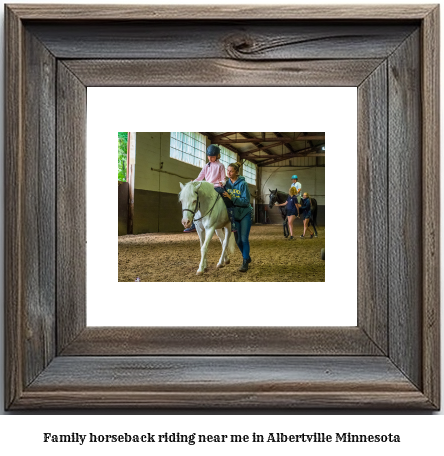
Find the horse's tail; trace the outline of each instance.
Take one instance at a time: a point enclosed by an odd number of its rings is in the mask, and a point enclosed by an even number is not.
[[[316,199],[312,199],[313,203],[314,201],[313,207],[312,216],[314,224],[317,225],[317,201]]]
[[[231,233],[229,240],[228,247],[228,252],[230,255],[234,253],[235,251],[236,244],[235,240],[235,236],[234,233]]]

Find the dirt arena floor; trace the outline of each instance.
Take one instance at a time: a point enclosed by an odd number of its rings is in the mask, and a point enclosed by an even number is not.
[[[142,282],[282,282],[290,281],[301,282],[314,282],[325,281],[325,261],[321,259],[321,250],[325,245],[325,227],[318,227],[318,238],[299,238],[289,241],[284,238],[281,225],[254,225],[251,230],[250,237],[251,255],[252,261],[246,274],[237,271],[242,262],[242,256],[237,246],[234,254],[230,256],[231,263],[223,268],[217,270],[216,265],[221,254],[221,243],[215,234],[209,246],[207,260],[208,272],[201,276],[196,275],[200,259],[200,246],[197,233],[152,233],[148,234],[119,236],[118,241],[119,282],[134,282],[138,276]],[[295,228],[295,235],[300,236],[300,228]]]

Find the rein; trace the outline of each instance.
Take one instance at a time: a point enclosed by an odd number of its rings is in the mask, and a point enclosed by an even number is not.
[[[198,205],[200,209],[199,198],[199,196],[197,192],[195,192],[197,196],[196,204],[194,208],[194,211],[193,211],[189,209],[182,209],[182,212],[187,211],[191,212],[193,215],[193,217],[198,210]]]
[[[275,197],[271,200],[275,202],[273,202],[273,208],[275,203],[281,204],[282,202],[280,196],[282,195],[286,200],[286,197],[289,195],[284,192],[278,190],[276,193],[272,193],[272,195]],[[282,205],[279,209],[281,215],[284,220],[285,222],[287,217],[287,212],[286,207],[282,207]]]
[[[199,195],[196,191],[197,197],[196,204],[193,211],[189,209],[182,209],[182,212],[187,211],[191,212],[193,215],[193,219],[195,214],[198,210],[198,205],[200,211]],[[198,219],[194,219],[194,222],[202,219],[208,215],[212,212],[218,200],[221,195],[218,193],[215,201],[208,213]]]
[[[285,201],[281,201],[280,195],[279,194],[283,195],[284,196],[285,194],[285,200],[288,195],[288,194],[284,193],[286,192],[279,191],[278,192],[273,194],[275,197],[275,202],[276,202],[280,204],[281,203]]]

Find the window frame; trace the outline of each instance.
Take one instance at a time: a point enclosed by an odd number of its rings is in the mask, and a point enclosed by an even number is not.
[[[203,168],[206,163],[206,137],[198,132],[170,132],[170,158],[177,160],[182,162],[199,168]],[[194,142],[198,141],[198,143],[203,145],[203,149],[200,151],[203,155],[203,158],[198,157],[197,155],[193,155],[188,152],[184,150],[180,150],[172,146],[173,140],[187,147],[192,147],[194,152],[199,149],[195,148],[195,144],[188,144],[181,140],[176,137],[172,138],[174,133],[178,133],[186,136],[186,138],[190,138]],[[200,162],[199,164],[193,163],[174,156],[172,154],[172,150],[179,151],[183,155],[187,155]],[[189,137],[189,133],[199,135],[202,137],[202,141],[200,141],[196,138]]]

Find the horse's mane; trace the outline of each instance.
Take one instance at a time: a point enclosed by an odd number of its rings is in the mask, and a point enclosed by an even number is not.
[[[274,189],[276,190],[271,190],[270,193],[276,192],[277,190],[277,193],[285,194],[288,195],[288,192],[280,191],[282,190],[278,190]]]
[[[179,194],[179,200],[182,200],[183,197],[190,196],[191,193],[196,191],[197,186],[198,188],[198,192],[200,197],[213,196],[214,194],[214,184],[204,181],[196,182],[191,181],[185,185]]]

